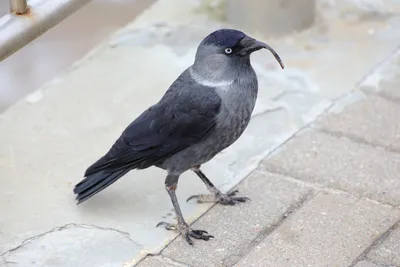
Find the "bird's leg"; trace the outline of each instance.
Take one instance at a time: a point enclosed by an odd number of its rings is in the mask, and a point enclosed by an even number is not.
[[[190,245],[193,245],[193,240],[192,242],[191,237],[197,239],[201,239],[207,241],[214,236],[209,235],[206,231],[202,230],[195,230],[191,229],[184,219],[175,193],[179,176],[173,175],[168,175],[165,182],[166,189],[169,195],[175,211],[178,223],[176,225],[171,223],[163,222],[158,223],[157,226],[164,226],[168,230],[178,230]]]
[[[234,205],[251,199],[247,197],[235,197],[235,194],[238,193],[238,190],[233,191],[227,194],[224,194],[213,185],[212,183],[200,169],[200,166],[197,166],[191,170],[194,171],[200,179],[204,182],[211,194],[210,195],[206,195],[202,194],[190,196],[187,200],[188,201],[192,199],[197,199],[198,204],[199,203],[210,202],[217,202],[223,205]]]

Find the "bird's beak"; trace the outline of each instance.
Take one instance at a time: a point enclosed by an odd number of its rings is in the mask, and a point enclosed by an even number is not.
[[[264,48],[270,51],[273,55],[280,65],[282,69],[284,69],[284,65],[280,57],[275,51],[274,49],[265,43],[257,40],[248,36],[246,36],[240,42],[243,47],[243,48],[241,52],[242,56],[251,54],[251,53],[259,50]]]

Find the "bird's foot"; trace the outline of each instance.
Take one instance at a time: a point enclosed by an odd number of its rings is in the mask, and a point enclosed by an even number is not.
[[[211,235],[209,235],[207,231],[201,230],[194,230],[189,227],[190,226],[185,223],[177,224],[173,224],[165,222],[159,222],[156,227],[162,226],[166,228],[164,229],[171,230],[175,230],[180,232],[185,239],[190,245],[194,244],[191,238],[200,239],[207,241],[211,238],[215,238]]]
[[[203,194],[195,195],[191,196],[186,200],[189,201],[192,199],[196,199],[198,203],[215,202],[219,203],[223,205],[234,205],[245,202],[251,200],[250,198],[246,197],[235,197],[236,193],[240,192],[237,190],[235,190],[227,194],[224,194],[219,191],[215,194],[206,194],[208,195]]]

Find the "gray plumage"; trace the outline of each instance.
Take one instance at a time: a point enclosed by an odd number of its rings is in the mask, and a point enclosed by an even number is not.
[[[142,169],[154,166],[164,169],[168,172],[165,184],[177,214],[178,224],[174,225],[164,222],[159,223],[169,230],[174,229],[180,230],[190,244],[194,244],[189,237],[208,240],[211,236],[204,231],[190,229],[183,218],[176,199],[175,192],[179,176],[184,172],[191,169],[203,180],[212,195],[199,195],[190,197],[202,202],[209,200],[231,205],[246,201],[249,198],[223,194],[217,189],[212,184],[200,170],[200,166],[210,160],[216,155],[236,141],[246,129],[256,102],[258,90],[257,77],[250,63],[250,54],[262,48],[268,48],[284,68],[279,56],[267,45],[247,36],[240,31],[223,29],[212,33],[201,42],[196,53],[194,64],[184,71],[170,87],[158,103],[147,109],[127,127],[108,152],[100,159],[87,169],[84,179],[74,189],[79,204],[111,184],[133,169]]]

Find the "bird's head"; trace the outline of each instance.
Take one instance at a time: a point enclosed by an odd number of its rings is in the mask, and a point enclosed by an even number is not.
[[[196,55],[194,67],[200,72],[204,72],[213,71],[216,79],[219,72],[220,76],[227,77],[227,75],[234,76],[238,75],[235,72],[241,71],[241,67],[250,66],[250,55],[254,52],[264,48],[270,51],[283,69],[284,65],[278,54],[268,45],[251,37],[240,31],[232,29],[221,29],[213,32],[204,38],[198,47]]]

